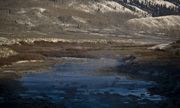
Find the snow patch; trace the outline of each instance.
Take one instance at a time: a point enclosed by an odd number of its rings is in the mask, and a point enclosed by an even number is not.
[[[0,47],[0,58],[6,58],[10,56],[16,55],[18,53],[8,48],[2,47]]]
[[[166,43],[162,44],[156,45],[154,46],[147,49],[154,50],[165,50],[169,48],[170,48],[172,43]]]
[[[21,10],[16,13],[20,14],[25,14],[27,11],[23,8],[21,9],[19,9]]]
[[[142,17],[142,15],[146,17],[149,16],[151,16],[149,13],[135,6],[131,5],[128,5],[135,9],[135,11],[141,15]]]
[[[170,2],[163,0],[138,0],[141,1],[145,2],[145,1],[153,3],[155,5],[165,5],[167,8],[172,7],[176,7],[176,5]]]
[[[84,19],[76,16],[72,16],[73,19],[78,22],[83,23],[85,23],[88,22]]]
[[[22,8],[16,13],[21,14],[25,14],[30,11],[32,10],[36,10],[41,13],[45,12],[47,10],[45,8],[37,7],[31,7],[33,8],[28,9],[30,8]]]
[[[46,9],[44,8],[38,7],[34,7],[31,9],[36,10],[37,10],[42,13],[46,11]]]
[[[42,62],[44,61],[42,60],[23,60],[21,61],[17,61],[16,64],[29,63]]]
[[[76,3],[74,2],[69,5],[69,6],[81,11],[83,11],[89,13],[93,13],[100,12],[104,13],[109,12],[126,12],[133,13],[132,11],[127,8],[126,8],[118,3],[113,1],[103,1],[99,2],[89,2],[88,4],[84,4]]]
[[[34,27],[35,26],[31,21],[27,20],[16,20],[16,23],[23,25],[28,25],[30,27]]]

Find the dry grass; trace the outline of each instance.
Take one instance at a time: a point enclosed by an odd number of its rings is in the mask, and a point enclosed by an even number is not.
[[[172,58],[178,58],[179,56],[180,55],[175,55],[170,51],[152,51],[147,49],[147,48],[152,46],[152,45],[132,46],[125,45],[117,43],[105,43],[107,44],[101,43],[92,43],[84,42],[86,43],[81,43],[71,42],[73,43],[65,42],[57,42],[57,43],[41,41],[36,41],[32,44],[28,44],[23,42],[21,42],[21,44],[8,45],[4,46],[17,52],[19,54],[17,55],[11,56],[7,58],[1,58],[0,61],[0,66],[10,64],[17,61],[24,60],[42,60],[51,57],[81,57],[85,58],[100,57],[109,57],[114,58],[121,57],[127,55],[135,55],[139,60],[142,59],[148,59],[167,58],[171,57]],[[178,45],[174,46],[175,47]]]
[[[10,65],[14,62],[25,60],[40,60],[44,59],[44,56],[43,56],[39,54],[33,54],[27,53],[29,54],[25,53],[21,53],[23,54],[13,55],[15,56],[10,56],[7,58],[0,58],[0,66],[6,65]]]

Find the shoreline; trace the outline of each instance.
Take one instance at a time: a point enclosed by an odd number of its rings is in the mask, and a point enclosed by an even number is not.
[[[145,44],[125,43],[127,42],[123,43],[121,41],[117,40],[109,40],[105,39],[95,40],[91,39],[89,40],[85,40],[81,42],[80,38],[79,41],[75,40],[60,39],[52,38],[29,38],[27,39],[12,39],[1,42],[0,49],[0,67],[4,65],[10,65],[15,62],[22,61],[40,60],[44,60],[50,57],[67,57],[88,58],[99,58],[103,57],[108,58],[114,58],[125,57],[129,55],[135,56],[137,61],[149,61],[147,60],[154,61],[152,60],[176,59],[180,58],[179,48],[180,46],[179,41],[175,42],[171,44],[167,44],[166,46],[161,46],[161,44],[152,44],[147,43]],[[158,49],[158,47],[163,48],[165,49]],[[9,43],[5,42],[9,40]],[[167,45],[167,49],[166,51],[166,47]]]

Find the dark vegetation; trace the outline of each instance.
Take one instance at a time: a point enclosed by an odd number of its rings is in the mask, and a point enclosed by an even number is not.
[[[180,15],[180,11],[179,2],[178,0],[171,1],[173,0],[169,0],[169,2],[171,2],[177,5],[177,7],[167,7],[166,5],[162,5],[154,4],[150,1],[141,2],[138,0],[130,0],[128,3],[128,0],[115,0],[113,1],[117,1],[125,6],[125,7],[130,8],[130,9],[135,11],[135,8],[134,8],[129,5],[132,5],[138,7],[143,10],[147,11],[149,13],[154,17],[160,16],[171,15]]]
[[[179,72],[180,70],[179,65],[180,64],[176,63],[180,61],[171,59],[170,61],[167,60],[163,61],[163,60],[158,62],[156,61],[140,63],[129,64],[129,65],[118,67],[120,73],[121,72],[130,73],[134,76],[135,74],[135,76],[156,81],[158,84],[158,85],[154,87],[149,89],[152,94],[160,94],[164,96],[168,97],[168,99],[162,103],[161,107],[164,108],[179,108],[180,104],[179,93],[180,95],[180,82],[179,78],[180,78]]]

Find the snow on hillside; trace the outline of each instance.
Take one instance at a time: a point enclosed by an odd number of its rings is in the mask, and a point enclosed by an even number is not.
[[[161,17],[154,17],[140,18],[132,19],[127,22],[129,25],[135,25],[137,27],[141,27],[156,28],[166,28],[180,26],[180,16],[163,16]]]
[[[100,12],[104,13],[109,12],[126,12],[133,13],[130,9],[126,8],[118,3],[113,1],[103,1],[99,2],[89,2],[88,4],[84,4],[76,2],[70,4],[69,6],[81,11],[83,11],[89,13],[93,13]]]
[[[138,0],[144,2],[146,2],[144,1],[151,2],[156,5],[156,4],[159,5],[166,5],[166,7],[176,7],[176,5],[170,2],[162,0]]]
[[[143,10],[138,7],[132,5],[128,5],[133,8],[134,8],[136,12],[144,16],[151,16],[149,13]]]

